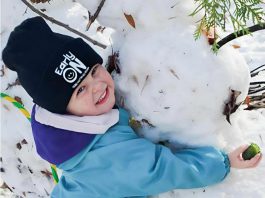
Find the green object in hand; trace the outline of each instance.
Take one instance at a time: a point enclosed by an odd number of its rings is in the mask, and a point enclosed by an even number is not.
[[[254,143],[251,143],[251,144],[242,154],[243,159],[245,160],[249,160],[255,156],[256,154],[260,153],[260,149],[258,145]]]

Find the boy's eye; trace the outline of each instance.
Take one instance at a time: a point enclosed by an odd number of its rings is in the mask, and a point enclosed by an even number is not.
[[[94,76],[97,70],[98,66],[98,65],[94,67],[94,69],[93,67],[91,72],[92,78]]]
[[[78,95],[83,91],[84,91],[85,87],[86,86],[83,86],[79,88],[77,92],[77,96]]]

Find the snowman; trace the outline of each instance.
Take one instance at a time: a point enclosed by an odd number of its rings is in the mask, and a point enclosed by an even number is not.
[[[224,115],[228,104],[233,100],[235,109],[246,98],[248,90],[250,77],[248,67],[243,57],[230,45],[223,46],[217,54],[213,53],[205,35],[198,40],[194,40],[194,32],[196,28],[196,23],[202,16],[200,12],[194,17],[189,16],[196,7],[194,1],[168,0],[163,1],[157,0],[140,1],[130,0],[108,0],[103,5],[97,18],[100,24],[114,29],[112,36],[113,50],[119,53],[119,63],[120,73],[114,73],[117,91],[117,101],[130,111],[134,121],[141,125],[138,132],[145,137],[155,142],[165,142],[174,147],[178,148],[210,145],[229,150],[231,143],[235,142],[240,143],[244,141],[240,129],[237,124],[237,113],[228,117]],[[100,0],[89,1],[79,0],[80,3],[88,9],[90,13],[94,13],[100,4]]]

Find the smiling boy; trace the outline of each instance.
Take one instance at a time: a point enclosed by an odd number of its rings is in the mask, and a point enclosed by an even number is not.
[[[58,166],[63,172],[59,182],[52,192],[51,197],[58,198],[93,198],[144,197],[175,189],[182,189],[203,187],[220,182],[230,173],[230,167],[239,168],[249,168],[257,166],[261,159],[260,153],[250,160],[243,161],[241,154],[248,145],[240,147],[227,155],[223,152],[213,147],[204,147],[179,150],[174,153],[166,147],[151,142],[136,135],[129,125],[129,115],[124,109],[115,107],[114,83],[110,75],[102,65],[102,58],[88,45],[80,38],[75,39],[71,37],[53,32],[41,17],[34,17],[26,20],[11,33],[7,45],[3,51],[3,60],[8,67],[18,73],[18,77],[22,85],[32,98],[35,104],[32,110],[32,129],[37,151],[42,158]]]

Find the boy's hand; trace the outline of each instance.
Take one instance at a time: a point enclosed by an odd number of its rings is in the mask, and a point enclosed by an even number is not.
[[[252,158],[253,159],[248,160],[244,160],[242,157],[242,153],[247,149],[249,145],[244,145],[242,146],[241,146],[236,149],[228,154],[228,155],[230,162],[231,167],[239,169],[252,168],[256,167],[259,163],[261,161],[262,157],[261,153],[259,153]]]

